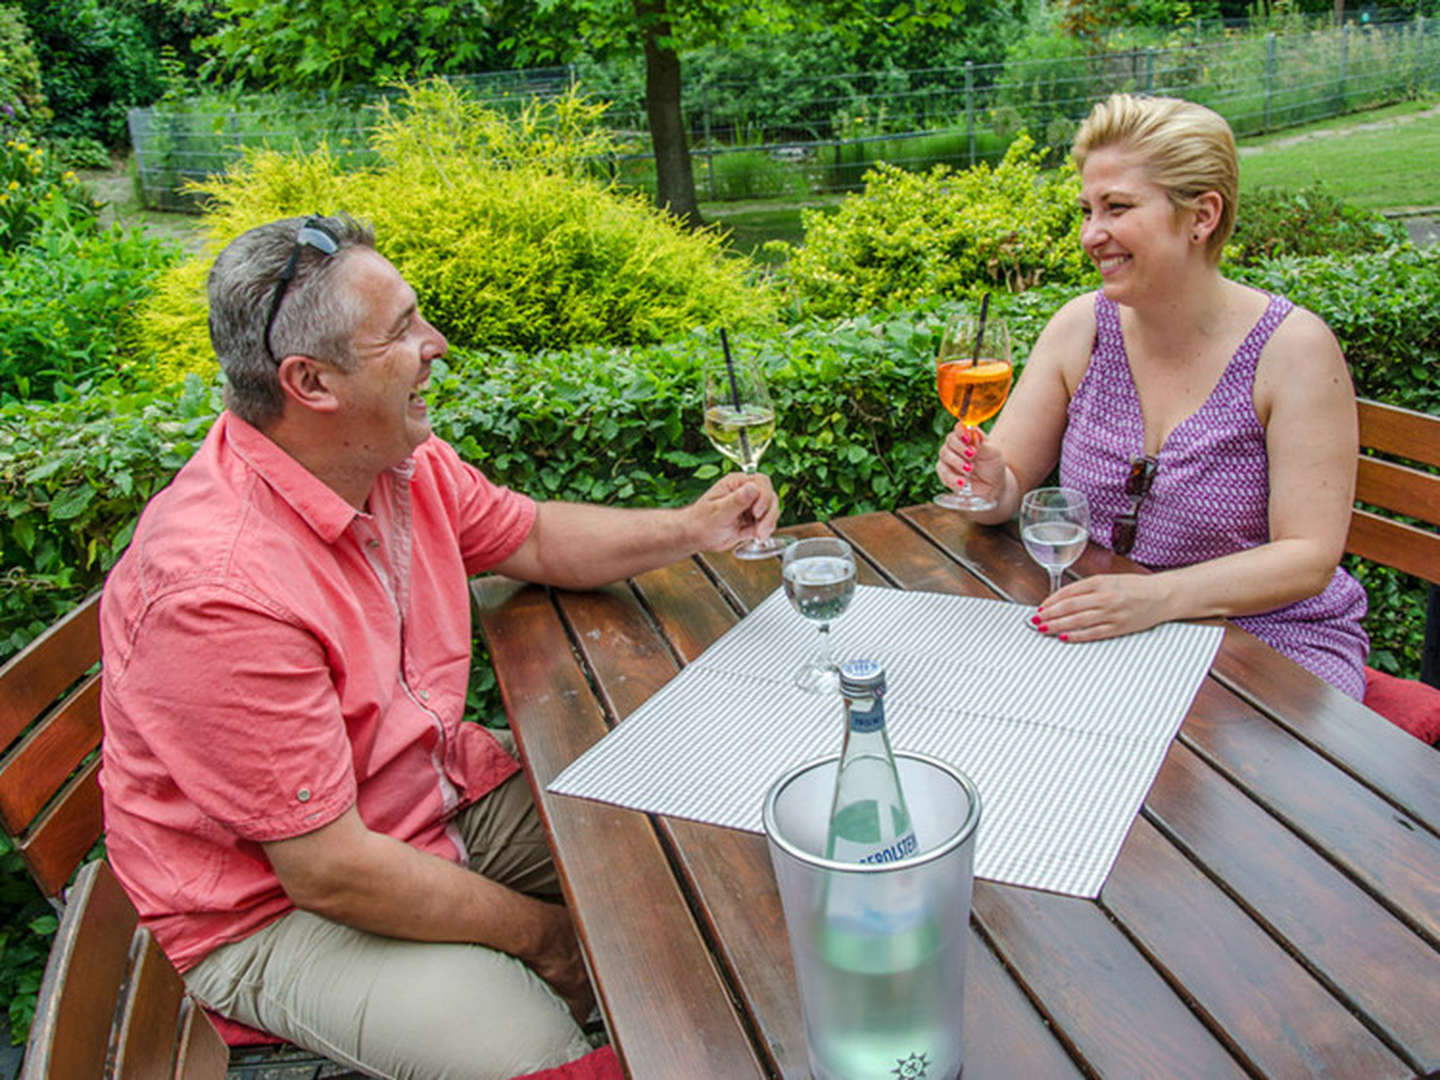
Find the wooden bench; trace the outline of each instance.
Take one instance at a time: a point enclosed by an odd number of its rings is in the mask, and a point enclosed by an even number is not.
[[[71,888],[43,980],[20,1080],[69,1080],[73,1078],[172,1078],[176,1080],[219,1080],[226,1076],[229,1050],[201,1005],[186,991],[183,980],[147,930],[139,925],[139,915],[103,858],[84,865]]]
[[[0,823],[44,896],[68,918],[70,902],[93,902],[92,893],[112,899],[118,885],[110,869],[89,872],[111,884],[97,885],[93,876],[80,877],[68,892],[67,883],[102,841],[103,821],[98,773],[100,764],[100,652],[98,591],[53,625],[0,668],[0,816]],[[254,1076],[312,1078],[337,1067],[323,1057],[283,1044],[234,1046],[230,1054],[230,1076],[235,1080]],[[68,995],[67,974],[76,950],[86,954],[100,938],[77,930],[62,956],[63,925],[54,945],[36,1015],[56,1007],[45,995]],[[145,948],[151,972],[169,964],[152,941]],[[63,1070],[52,1073],[58,1078],[87,1078],[122,1074]],[[72,1008],[101,1007],[99,1000],[85,997],[66,998]],[[128,950],[135,917],[121,944],[109,940],[105,948]],[[105,919],[112,923],[117,903],[107,902]],[[92,961],[83,962],[88,979]]]
[[[1430,583],[1420,679],[1431,686],[1440,687],[1440,533],[1440,477],[1390,458],[1398,458],[1440,469],[1440,418],[1407,409],[1362,399],[1359,404],[1361,450],[1357,470],[1356,501],[1429,523],[1429,530],[1357,507],[1352,514],[1346,550],[1365,559],[1418,577]]]

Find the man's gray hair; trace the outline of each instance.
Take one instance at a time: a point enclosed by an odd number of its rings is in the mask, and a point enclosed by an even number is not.
[[[319,224],[339,243],[335,255],[327,255],[312,246],[301,246],[293,276],[274,319],[267,351],[265,328],[278,281],[296,246],[298,232],[308,218],[287,218],[253,228],[232,241],[217,257],[208,277],[210,339],[226,377],[225,404],[238,416],[263,430],[281,416],[285,399],[278,380],[278,361],[293,353],[327,360],[345,371],[354,363],[350,341],[361,314],[356,296],[335,286],[335,278],[350,248],[375,248],[372,228],[344,214],[316,218]]]

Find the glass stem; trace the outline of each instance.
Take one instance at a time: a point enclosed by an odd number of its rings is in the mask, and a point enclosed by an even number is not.
[[[1051,594],[1059,590],[1063,582],[1063,570],[1055,568],[1047,568],[1049,575],[1049,590]]]
[[[834,670],[837,666],[834,661],[829,637],[830,627],[829,623],[823,623],[818,628],[821,636],[819,650],[816,660],[816,666],[828,670]]]

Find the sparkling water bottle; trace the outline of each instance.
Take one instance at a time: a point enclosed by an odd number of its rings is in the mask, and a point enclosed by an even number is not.
[[[826,857],[845,862],[889,863],[916,853],[917,843],[899,780],[885,724],[884,707],[885,678],[883,669],[872,660],[851,660],[842,665],[840,687],[844,702],[846,728],[831,812]]]
[[[924,885],[924,869],[906,873],[903,860],[919,851],[885,726],[883,669],[872,660],[849,661],[839,669],[847,723],[829,825],[826,856],[838,862],[896,866],[884,874],[832,873],[821,894],[816,949],[823,971],[812,987],[807,1016],[816,1076],[824,1080],[864,1080],[895,1077],[946,1080],[958,1074],[961,1052],[958,1018],[944,1014],[944,1003],[958,1001],[963,988],[963,966],[957,971],[932,897]]]

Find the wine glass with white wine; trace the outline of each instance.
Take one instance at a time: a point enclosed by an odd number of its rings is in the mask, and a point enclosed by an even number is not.
[[[1080,491],[1058,487],[1035,488],[1023,497],[1019,517],[1022,539],[1027,553],[1049,573],[1049,592],[1053,594],[1061,587],[1064,570],[1079,558],[1087,543],[1089,531],[1089,508],[1086,496]]]
[[[773,439],[776,424],[774,410],[763,375],[755,361],[747,359],[731,359],[727,346],[725,358],[708,361],[704,369],[705,410],[704,432],[717,451],[737,464],[747,474],[755,474],[760,458]],[[792,538],[773,536],[763,540],[753,538],[738,545],[732,553],[741,559],[757,559],[783,554]]]
[[[787,598],[799,614],[817,624],[821,635],[821,649],[795,672],[794,683],[802,689],[819,693],[839,691],[839,668],[830,652],[829,639],[830,623],[848,608],[855,590],[857,572],[852,548],[845,540],[831,537],[801,539],[790,545],[783,557],[782,580]]]

